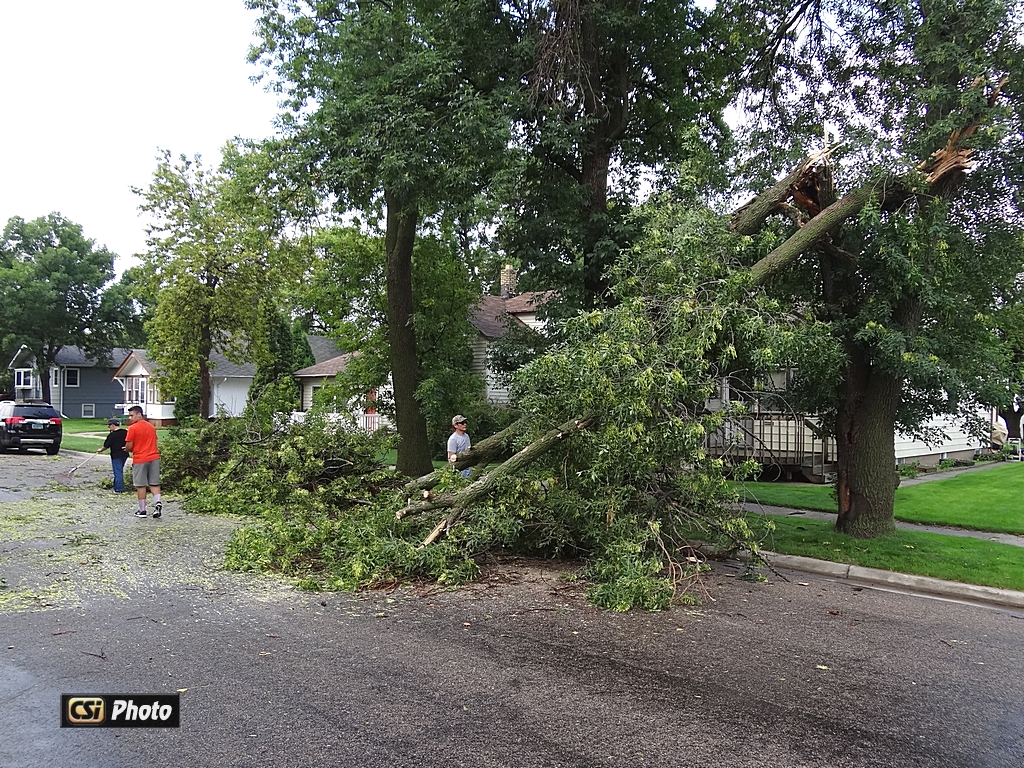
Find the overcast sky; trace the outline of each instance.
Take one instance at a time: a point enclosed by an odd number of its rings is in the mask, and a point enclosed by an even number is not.
[[[145,248],[144,220],[137,210],[139,199],[129,188],[147,186],[155,168],[158,149],[168,149],[176,156],[201,154],[206,164],[217,164],[220,148],[232,137],[262,138],[272,134],[277,100],[249,79],[261,70],[245,61],[256,16],[239,0],[176,0],[169,2],[135,0],[0,0],[0,228],[15,214],[29,220],[57,211],[84,228],[84,234],[120,256],[119,270]]]

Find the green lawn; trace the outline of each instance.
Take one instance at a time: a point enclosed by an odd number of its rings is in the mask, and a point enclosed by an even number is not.
[[[72,435],[65,434],[60,445],[62,450],[73,450],[87,452],[94,452],[103,445],[103,439]]]
[[[986,471],[956,474],[950,478],[898,489],[896,493],[895,515],[898,520],[917,523],[952,526],[984,531],[1024,534],[1024,462],[1007,462]]]
[[[831,486],[805,483],[773,483],[747,482],[737,485],[741,500],[773,506],[830,512],[835,513],[837,509],[837,503],[833,496]]]
[[[106,418],[100,419],[76,419],[62,419],[63,435],[61,446],[62,450],[73,450],[87,452],[94,452],[101,447],[108,431]],[[167,428],[157,428],[158,440],[166,434]],[[89,436],[84,433],[98,435],[95,437]]]
[[[977,539],[905,530],[874,539],[859,539],[837,533],[830,522],[824,521],[751,515],[748,519],[753,527],[763,535],[763,547],[777,552],[898,572],[1014,590],[1024,590],[1024,548]],[[765,534],[768,522],[774,523],[774,531]]]
[[[106,418],[96,419],[90,419],[75,418],[71,419],[62,419],[63,431],[65,436],[73,434],[79,434],[88,432],[105,433],[107,432]]]
[[[1024,462],[1007,462],[980,472],[952,473],[946,478],[897,489],[895,499],[895,518],[902,521],[1024,535]],[[744,483],[740,489],[741,495],[749,501],[775,506],[833,512],[838,511],[830,486],[804,484]]]

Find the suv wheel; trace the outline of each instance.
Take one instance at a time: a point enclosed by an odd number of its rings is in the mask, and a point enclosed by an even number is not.
[[[60,446],[58,445],[56,446],[46,447],[46,451],[47,455],[53,456],[58,454]]]

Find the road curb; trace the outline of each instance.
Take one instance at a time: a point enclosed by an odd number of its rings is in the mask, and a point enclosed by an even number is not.
[[[1024,592],[950,581],[927,577],[814,559],[806,557],[781,554],[766,551],[762,553],[773,567],[784,568],[844,579],[868,585],[889,587],[943,597],[987,604],[1002,607],[1024,609]]]

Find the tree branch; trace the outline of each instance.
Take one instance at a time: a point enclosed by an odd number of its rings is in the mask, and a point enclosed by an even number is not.
[[[396,512],[396,518],[401,519],[406,516],[437,509],[454,509],[448,517],[446,527],[450,527],[464,509],[476,501],[486,496],[496,488],[501,479],[514,475],[531,464],[565,439],[594,423],[594,416],[570,420],[559,427],[550,431],[520,451],[513,457],[468,486],[454,493],[434,499],[413,503]]]
[[[809,221],[782,244],[751,267],[750,273],[754,283],[761,284],[790,264],[798,257],[810,248],[833,228],[860,212],[870,199],[875,189],[874,185],[868,184],[847,195],[831,205]]]
[[[759,231],[767,218],[776,210],[778,205],[791,198],[793,185],[818,162],[831,156],[841,145],[837,144],[810,155],[797,167],[772,187],[749,201],[734,212],[729,225],[730,230],[742,235],[752,235]]]
[[[460,471],[469,467],[485,464],[504,453],[510,438],[522,430],[525,423],[521,418],[505,429],[487,438],[468,450],[459,455],[454,465],[454,469]],[[438,484],[441,473],[451,471],[451,467],[444,467],[425,475],[407,482],[403,489],[410,494],[422,490],[430,490]]]

